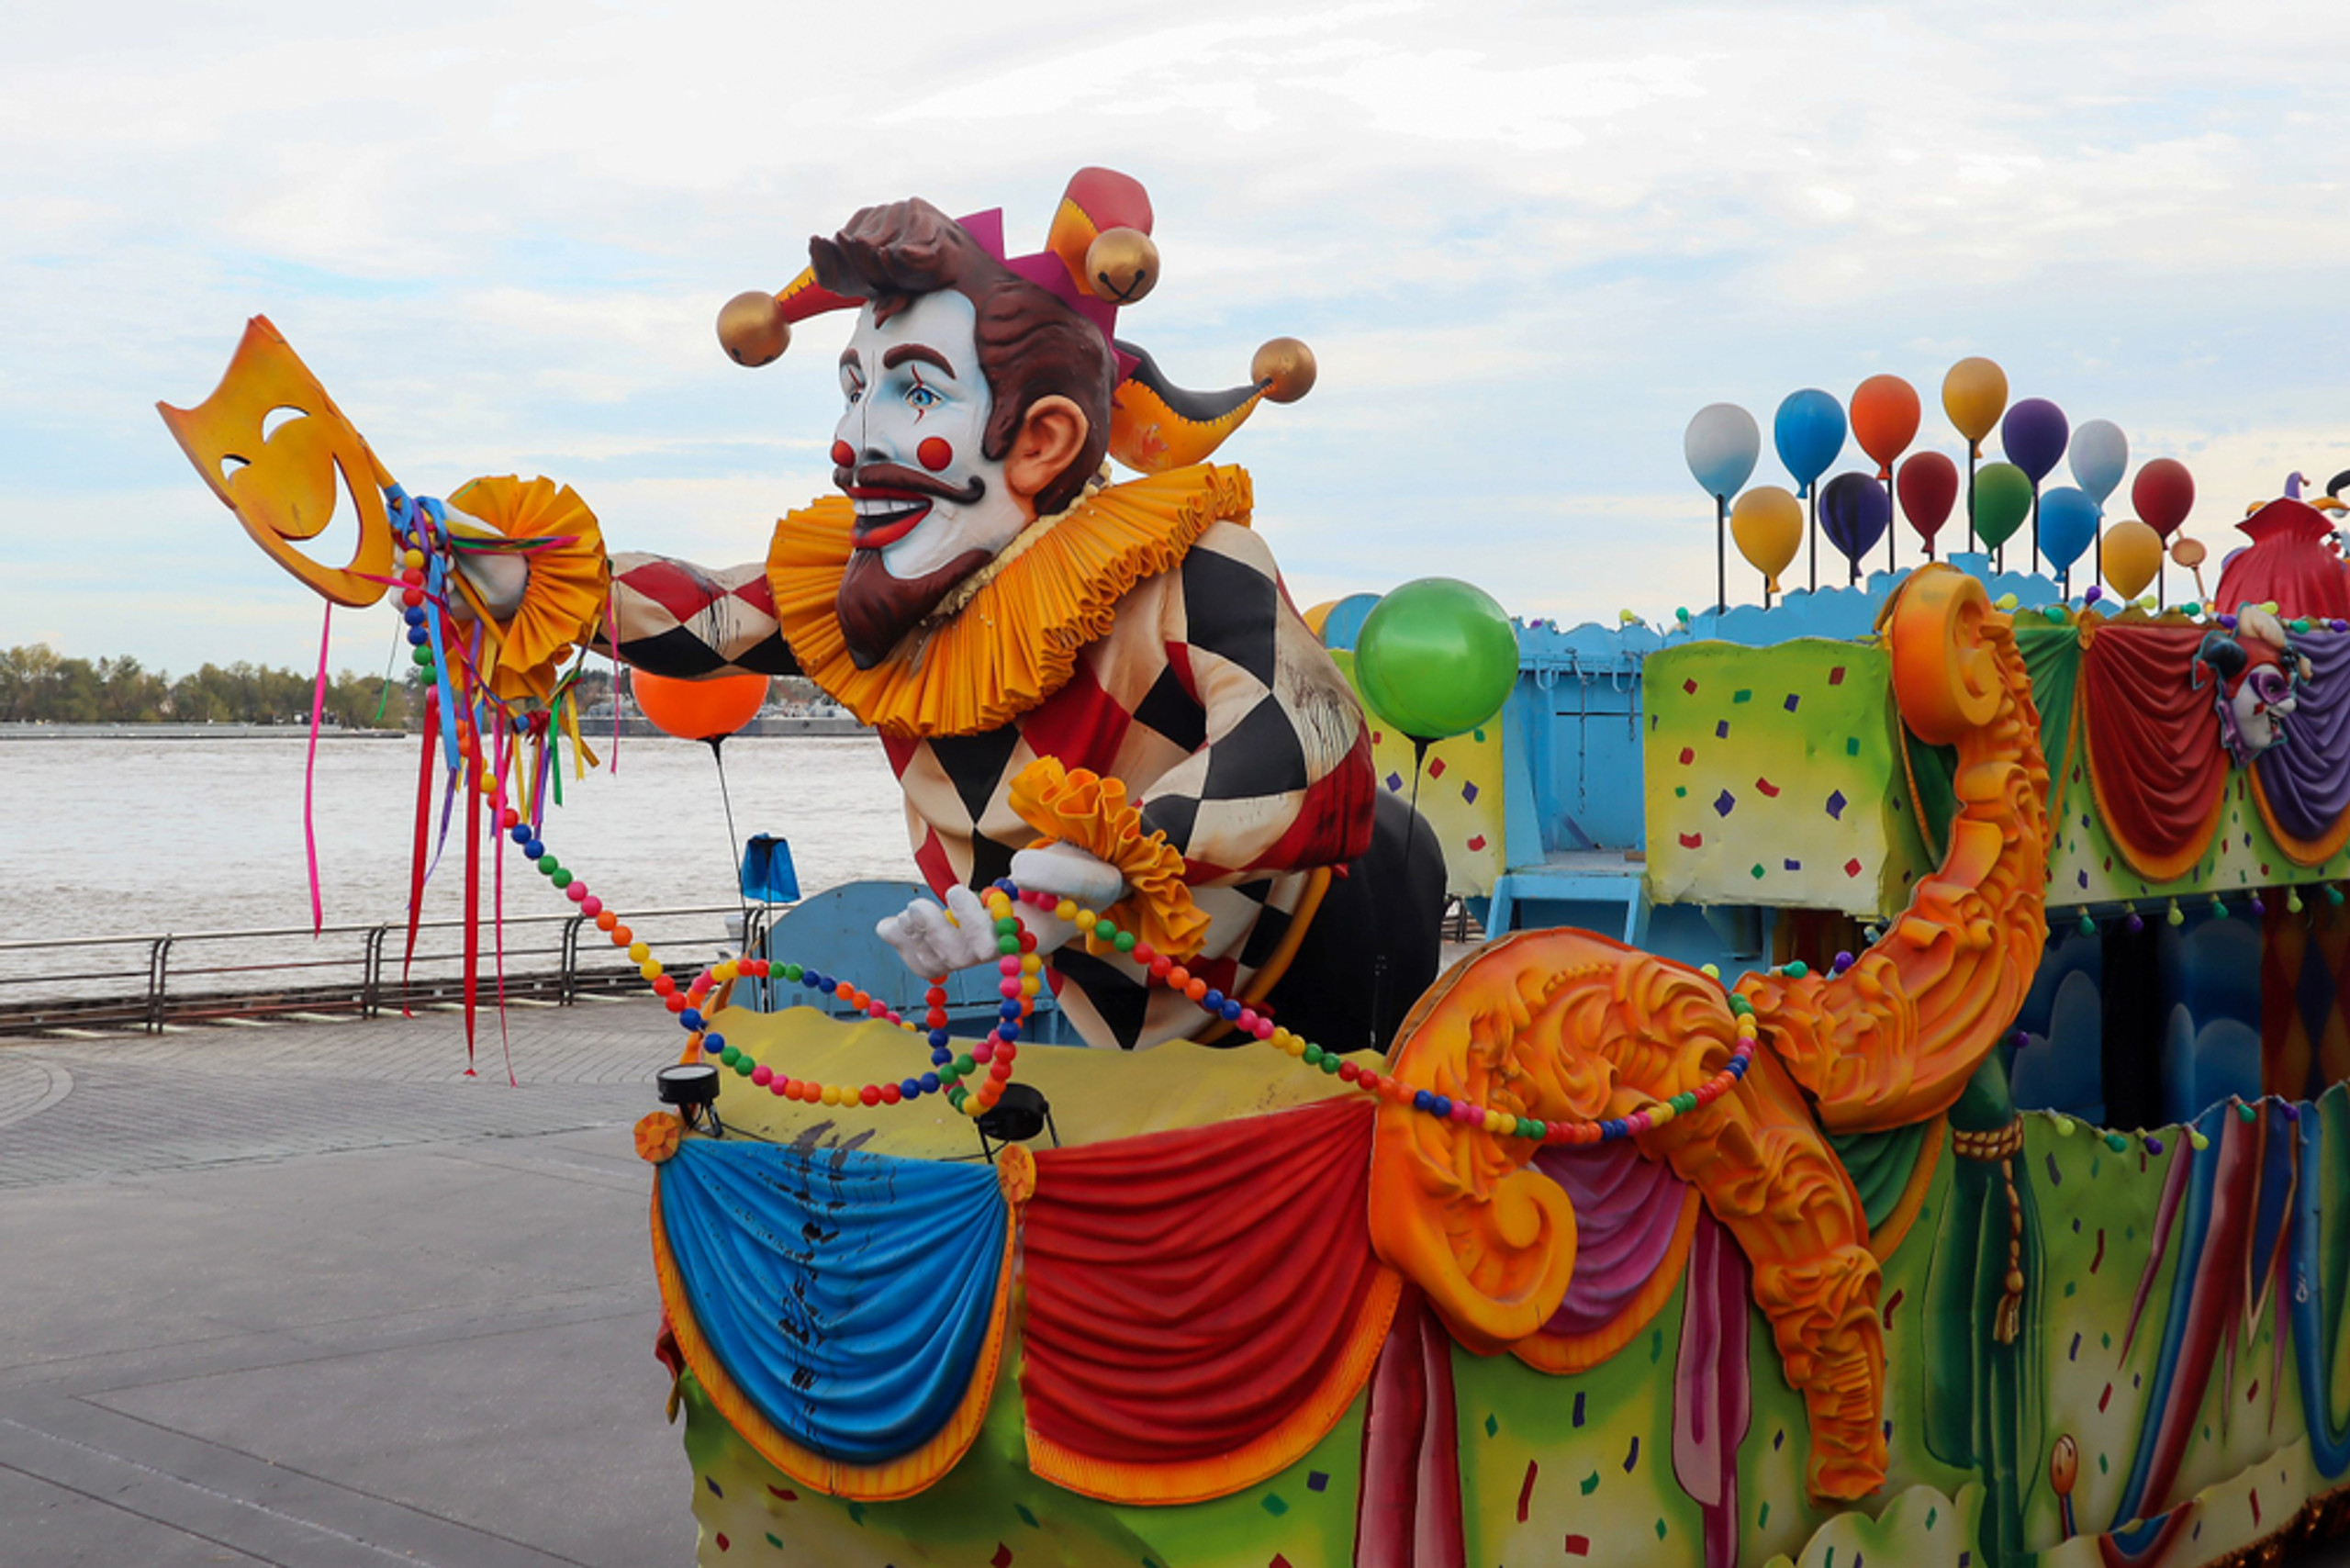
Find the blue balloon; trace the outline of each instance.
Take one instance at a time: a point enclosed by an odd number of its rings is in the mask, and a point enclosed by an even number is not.
[[[1684,454],[1692,475],[1708,495],[1726,501],[1742,490],[1755,465],[1760,451],[1760,430],[1751,413],[1736,404],[1718,403],[1703,408],[1691,420],[1684,436]]]
[[[1333,650],[1350,650],[1354,648],[1363,623],[1379,601],[1380,595],[1367,593],[1358,593],[1343,598],[1334,605],[1323,624],[1322,638],[1325,647]]]
[[[2069,453],[2069,466],[2080,487],[2101,506],[2117,487],[2127,470],[2129,449],[2125,433],[2110,420],[2096,420],[2086,422],[2072,433]]]
[[[1862,473],[1847,472],[1829,481],[1821,491],[1820,526],[1835,547],[1856,566],[1864,554],[1883,536],[1891,517],[1891,502],[1882,482]]]
[[[2038,535],[2040,551],[2056,570],[2065,570],[2087,551],[2097,536],[2099,515],[2098,502],[2084,490],[2066,486],[2046,489],[2040,495]]]
[[[1774,441],[1780,461],[1797,484],[1799,497],[1808,496],[1811,484],[1834,462],[1841,451],[1848,432],[1844,410],[1832,395],[1819,389],[1806,389],[1789,395],[1781,404],[1774,418]]]

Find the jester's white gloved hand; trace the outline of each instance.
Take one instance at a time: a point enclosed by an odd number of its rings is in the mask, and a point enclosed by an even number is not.
[[[1099,912],[1125,897],[1127,889],[1119,868],[1084,850],[1065,843],[1055,843],[1043,847],[1019,851],[1012,857],[1010,879],[1023,890],[1055,893]]]
[[[1064,842],[1018,852],[1013,857],[1010,869],[1011,879],[1023,890],[1052,893],[1100,913],[1125,897],[1128,889],[1117,868],[1088,852]],[[1076,936],[1078,928],[1049,912],[1024,903],[1019,907],[1020,918],[1037,940],[1037,952],[1050,954]]]
[[[878,922],[875,933],[893,948],[911,970],[924,979],[934,979],[957,970],[994,961],[1000,954],[992,922],[977,893],[960,886],[947,890],[946,908],[924,898],[912,901],[903,912]]]
[[[995,961],[1002,957],[999,935],[979,895],[965,887],[948,890],[946,906],[917,898],[901,913],[879,922],[875,929],[913,972],[927,979]],[[1058,844],[1016,853],[1011,866],[1012,879],[1023,889],[1053,893],[1099,911],[1124,898],[1127,889],[1115,867],[1073,846]],[[1077,935],[1077,926],[1031,904],[1017,905],[1018,919],[1036,941],[1035,952],[1049,956]]]

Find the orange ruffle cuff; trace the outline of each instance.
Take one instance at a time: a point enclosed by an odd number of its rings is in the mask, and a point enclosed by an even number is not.
[[[892,655],[868,671],[856,668],[837,621],[836,598],[852,550],[853,508],[845,496],[824,498],[778,521],[767,562],[778,627],[805,674],[863,722],[899,740],[980,734],[1009,723],[1058,692],[1070,678],[1081,650],[1110,632],[1118,600],[1137,583],[1175,567],[1202,533],[1217,521],[1248,522],[1253,499],[1248,476],[1238,467],[1203,465],[1108,487],[1087,494],[1057,518],[940,625],[913,633]]]
[[[493,692],[509,701],[529,697],[543,703],[553,695],[562,660],[592,636],[605,609],[610,572],[599,523],[591,510],[571,487],[542,476],[526,482],[511,476],[474,479],[450,496],[448,505],[478,520],[507,539],[549,541],[529,554],[529,578],[520,605],[500,628],[488,675]]]
[[[1029,764],[1013,782],[1008,798],[1013,809],[1042,835],[1035,848],[1057,842],[1074,846],[1118,868],[1127,886],[1127,896],[1105,913],[1120,929],[1133,929],[1141,942],[1176,958],[1190,958],[1203,947],[1210,917],[1197,907],[1184,878],[1184,859],[1159,831],[1143,834],[1139,810],[1127,802],[1125,782],[1081,769],[1069,772],[1057,758],[1046,756]]]

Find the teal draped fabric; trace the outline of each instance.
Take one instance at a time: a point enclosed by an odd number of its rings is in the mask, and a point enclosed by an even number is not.
[[[1900,1204],[1925,1148],[1928,1130],[1941,1131],[1930,1120],[1876,1133],[1829,1134],[1827,1138],[1861,1197],[1866,1221],[1873,1231],[1883,1226]]]
[[[2345,1302],[2350,1300],[2350,1246],[2344,1243],[2340,1206],[2350,1194],[2350,1097],[2336,1084],[2314,1106],[2303,1104],[2299,1127],[2301,1137],[2291,1251],[2290,1291],[2293,1350],[2313,1462],[2323,1478],[2337,1482],[2350,1467],[2350,1424],[2334,1418],[2335,1362],[2341,1352]]]
[[[657,1199],[669,1249],[694,1322],[736,1387],[778,1430],[812,1451],[846,1463],[879,1463],[917,1449],[943,1427],[968,1389],[990,1326],[1007,1238],[1006,1205],[992,1165],[901,1159],[850,1150],[801,1150],[768,1144],[688,1138],[660,1169]]]

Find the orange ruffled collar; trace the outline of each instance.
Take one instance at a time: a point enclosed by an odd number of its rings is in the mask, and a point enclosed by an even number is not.
[[[1136,583],[1175,567],[1202,532],[1219,520],[1247,524],[1253,501],[1248,476],[1239,467],[1200,465],[1098,489],[1074,503],[935,629],[916,632],[888,659],[869,671],[856,668],[837,622],[835,600],[852,550],[853,508],[845,497],[827,497],[779,521],[771,547],[767,570],[780,631],[804,672],[860,720],[900,740],[977,734],[1002,727],[1054,695],[1072,676],[1080,651],[1109,632],[1116,603]]]

